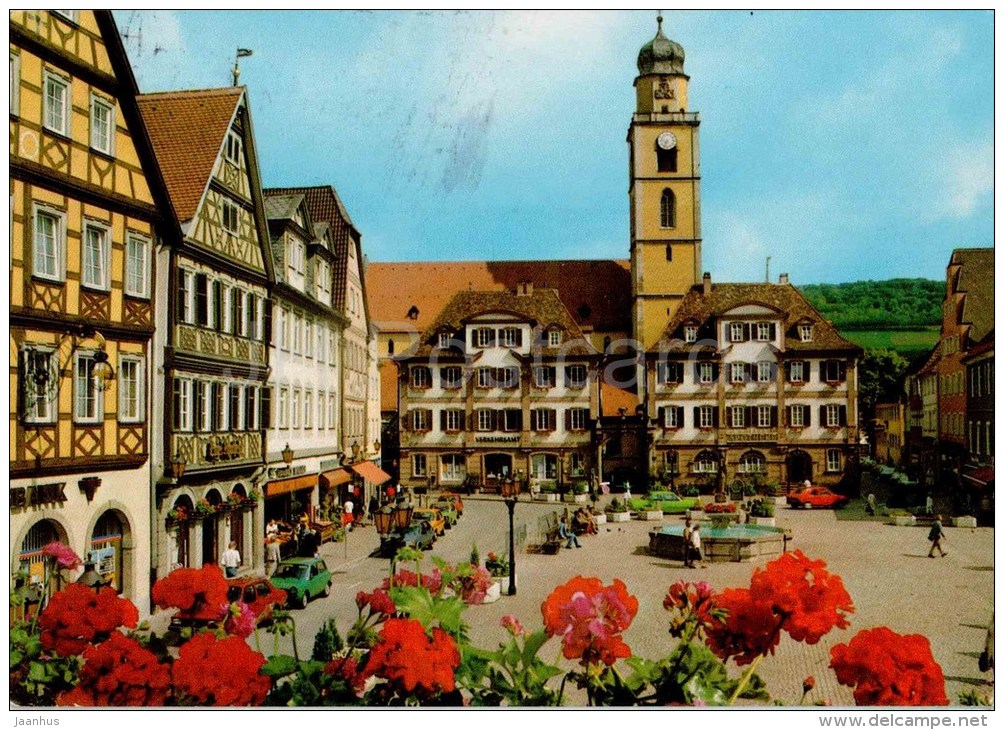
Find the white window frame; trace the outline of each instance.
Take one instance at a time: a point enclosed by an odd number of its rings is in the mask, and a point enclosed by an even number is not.
[[[767,322],[758,322],[756,325],[756,341],[767,342],[771,341],[770,328],[771,330],[771,323]]]
[[[699,418],[698,427],[702,429],[714,428],[714,406],[699,406],[698,413]]]
[[[195,275],[192,270],[184,268],[179,268],[178,273],[182,281],[178,296],[182,297],[183,308],[180,319],[182,323],[189,324],[193,324],[195,320]]]
[[[145,421],[145,358],[133,355],[121,355],[119,359],[119,369],[116,387],[118,394],[118,421],[122,423],[139,423]],[[129,384],[131,379],[127,375],[127,369],[136,368],[134,384],[135,390],[133,401],[134,411],[130,409],[130,402]]]
[[[824,360],[824,369],[825,371],[822,378],[823,382],[832,384],[841,382],[840,379],[840,360]],[[831,368],[835,370],[835,374],[831,379]]]
[[[825,468],[827,473],[833,473],[842,471],[842,452],[838,449],[827,449],[826,454],[826,464]]]
[[[500,347],[513,348],[517,347],[517,341],[519,338],[519,327],[504,327],[499,329],[498,334],[498,343]]]
[[[243,145],[239,134],[232,129],[228,131],[224,147],[224,158],[235,165],[240,169],[240,158]]]
[[[81,286],[93,290],[108,291],[110,287],[111,245],[111,231],[107,224],[89,220],[85,220],[81,237]],[[88,279],[88,253],[92,238],[95,234],[98,247],[98,261],[99,267],[98,280]]]
[[[698,327],[694,325],[688,325],[684,327],[684,336],[685,342],[689,343],[693,343],[697,341]]]
[[[460,409],[444,409],[445,431],[449,433],[464,431],[464,411]]]
[[[496,368],[495,377],[498,387],[505,389],[513,389],[519,387],[519,378],[520,372],[518,367],[514,366],[505,366],[507,367]]]
[[[292,336],[291,351],[298,355],[302,354],[302,331],[303,319],[301,313],[297,310],[292,310],[292,317],[291,330]]]
[[[729,377],[730,383],[744,383],[746,379],[746,363],[740,362],[733,362],[729,364]]]
[[[789,365],[789,381],[795,383],[805,383],[805,361],[799,360],[795,361],[791,361]]]
[[[463,480],[466,475],[466,466],[463,454],[444,454],[440,456],[440,477],[441,481],[452,482],[457,482]]]
[[[47,280],[61,282],[65,280],[66,222],[66,214],[62,211],[44,206],[35,206],[33,212],[33,252],[32,273],[33,277]],[[40,266],[40,253],[43,249],[39,239],[40,231],[39,220],[44,217],[53,220],[53,229],[51,259],[53,270],[49,270],[48,266]],[[50,257],[46,256],[46,262]]]
[[[745,417],[745,407],[740,405],[741,406],[730,406],[730,418],[731,426],[737,428],[746,428]]]
[[[42,102],[43,106],[43,128],[47,130],[65,137],[69,135],[69,122],[71,86],[70,80],[47,69],[43,72]],[[61,101],[61,109],[56,110],[60,119],[56,120],[51,112],[51,105],[49,91],[50,83],[55,87],[60,88],[62,92]],[[58,120],[59,126],[53,125]]]
[[[316,291],[315,296],[323,303],[330,305],[332,300],[332,284],[330,266],[326,261],[318,259],[315,274],[315,287]]]
[[[562,338],[562,334],[560,330],[551,330],[548,334],[548,345],[552,347],[560,346]]]
[[[328,409],[327,428],[330,430],[337,428],[337,394],[328,394],[328,403],[327,405]]]
[[[584,408],[573,408],[568,410],[570,410],[569,423],[569,430],[574,431],[586,431],[588,420],[588,409]]]
[[[289,387],[283,386],[278,389],[278,402],[277,406],[278,414],[278,425],[279,429],[289,429]]]
[[[110,156],[114,156],[115,148],[116,124],[115,106],[113,102],[92,92],[91,96],[89,121],[90,127],[90,145],[91,149]],[[98,117],[101,110],[107,114],[104,124],[106,125],[104,140],[98,134]]]
[[[706,385],[714,383],[714,370],[713,363],[707,362],[700,362],[698,365],[698,383]]]
[[[440,367],[440,381],[443,389],[452,390],[461,388],[463,384],[463,368],[460,366],[453,365]],[[455,374],[457,378],[450,378],[446,376],[449,374]]]
[[[440,333],[438,338],[439,348],[444,349],[448,349],[450,346],[452,337],[451,333],[445,332]]]
[[[313,409],[314,397],[312,389],[307,389],[304,393],[303,416],[303,428],[312,430],[314,428],[313,421]]]
[[[11,115],[20,116],[20,53],[10,52],[9,79],[9,111]]]
[[[293,388],[291,398],[291,429],[301,429],[301,418],[302,392],[300,388]]]
[[[306,358],[313,359],[314,355],[314,322],[312,317],[305,316],[304,321],[304,354]]]
[[[801,342],[811,342],[813,338],[813,324],[800,324],[799,327],[799,337]]]
[[[428,477],[427,468],[427,459],[426,454],[412,454],[412,477]]]
[[[701,452],[695,458],[693,462],[693,472],[698,473],[708,473],[713,474],[718,472],[718,462],[714,455],[707,452]]]
[[[413,431],[420,432],[426,432],[431,431],[432,422],[432,415],[430,409],[412,409],[411,426]]]
[[[756,453],[746,453],[741,456],[736,470],[740,473],[751,474],[762,474],[766,473],[766,459],[763,455]]]
[[[493,328],[487,327],[478,327],[473,330],[472,337],[473,346],[484,349],[495,345],[495,332]]]
[[[477,410],[477,431],[490,431],[495,430],[494,417],[494,411],[486,409]]]
[[[805,425],[804,420],[804,407],[801,405],[791,405],[789,408],[789,417],[790,421],[789,425],[794,428],[804,428]]]
[[[730,325],[730,333],[729,342],[740,342],[744,341],[744,323],[740,322],[732,322]]]
[[[73,23],[78,23],[78,15],[79,11],[76,9],[71,9],[69,10],[51,10],[50,13],[56,14],[64,19]]]
[[[95,364],[95,353],[91,351],[78,351],[74,358],[73,381],[73,419],[74,423],[89,424],[100,423],[103,419],[103,391],[98,390],[94,382],[93,371]],[[93,404],[93,412],[81,413],[82,397]],[[83,379],[81,375],[81,365],[87,369]],[[81,393],[82,381],[86,383],[86,391]],[[89,366],[82,364],[90,362]]]
[[[840,404],[825,404],[825,417],[824,426],[827,428],[840,428]]]
[[[556,387],[557,375],[556,368],[552,366],[534,366],[534,386],[538,388],[552,388]]]
[[[34,346],[29,346],[22,349],[25,362],[22,387],[25,410],[24,419],[25,423],[51,423],[55,421],[56,409],[54,405],[57,397],[55,393],[50,394],[50,389],[58,389],[58,361],[54,349]],[[46,360],[45,367],[47,375],[40,390],[27,387],[35,384],[34,377],[36,370],[28,360],[32,357],[34,353],[39,353]]]
[[[683,427],[681,415],[682,411],[676,407],[672,406],[666,406],[663,411],[663,427],[667,429],[677,429]]]
[[[568,366],[565,373],[566,379],[565,387],[573,389],[580,389],[585,387],[588,381],[588,368],[582,364],[573,364]],[[581,372],[581,378],[572,377],[574,372]]]
[[[762,383],[768,383],[773,382],[772,374],[773,369],[771,361],[759,361],[757,364],[757,382]]]
[[[213,418],[213,412],[214,404],[213,402],[214,394],[211,382],[204,380],[194,380],[194,386],[196,397],[193,404],[201,404],[201,411],[194,414],[196,431],[204,433],[213,431],[214,427]]]
[[[536,408],[531,410],[531,423],[533,431],[542,432],[551,432],[551,415],[554,411],[548,408]],[[555,421],[556,423],[556,414]]]
[[[288,351],[291,349],[291,335],[290,331],[292,315],[292,309],[282,304],[279,309],[280,315],[280,329],[279,344],[281,349]]]
[[[150,262],[151,242],[149,238],[129,231],[126,238],[124,289],[125,294],[134,297],[146,299],[150,299]],[[140,256],[135,256],[134,251],[138,247]],[[139,287],[135,286],[133,280],[138,280]],[[141,269],[136,268],[141,265]]]
[[[409,387],[425,389],[432,388],[430,367],[422,365],[423,366],[412,366],[409,371]]]
[[[240,222],[240,206],[225,197],[221,197],[221,224],[224,231],[229,234],[236,236],[239,234]],[[228,215],[228,209],[233,211],[232,215],[234,227],[228,227],[228,218],[232,217]]]
[[[771,405],[757,405],[757,428],[767,428],[771,427]]]

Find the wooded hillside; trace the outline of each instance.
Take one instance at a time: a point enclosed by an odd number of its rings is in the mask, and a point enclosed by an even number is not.
[[[837,284],[813,284],[799,287],[808,300],[819,310],[823,317],[830,320],[840,329],[885,329],[912,328],[941,324],[941,306],[945,292],[945,282],[932,280],[899,278],[881,281],[862,281]]]

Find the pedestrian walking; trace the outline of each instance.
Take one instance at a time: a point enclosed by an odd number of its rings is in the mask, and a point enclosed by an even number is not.
[[[281,557],[280,548],[280,543],[277,537],[271,537],[266,539],[266,573],[267,577],[271,577],[275,572]]]
[[[351,499],[347,499],[343,506],[343,523],[347,531],[352,531],[354,503]]]
[[[236,542],[231,541],[227,550],[223,552],[220,563],[225,572],[225,577],[231,578],[236,576],[237,570],[241,563],[241,559]]]
[[[929,532],[928,539],[932,542],[928,557],[935,558],[934,551],[936,548],[942,557],[947,555],[941,544],[942,540],[946,539],[941,520],[941,515],[936,515],[933,523]]]
[[[691,519],[687,517],[683,531],[683,541],[684,545],[683,550],[684,554],[683,559],[683,566],[688,568],[693,567],[691,556],[691,538],[693,530]]]
[[[693,527],[691,534],[691,563],[689,567],[694,568],[699,567],[694,563],[702,561],[701,546],[700,523],[696,523]],[[702,562],[700,566],[701,568],[705,567]]]

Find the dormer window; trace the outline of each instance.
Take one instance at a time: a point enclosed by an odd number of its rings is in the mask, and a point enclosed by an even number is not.
[[[493,347],[495,342],[495,330],[492,328],[483,328],[477,328],[472,331],[472,343],[474,347],[484,348]]]
[[[558,330],[551,330],[548,334],[548,342],[549,346],[554,347],[561,345],[561,332]]]
[[[407,312],[406,317],[410,320],[417,320],[419,315],[419,310],[417,306],[412,305]]]
[[[807,323],[799,325],[799,333],[800,341],[805,342],[811,342],[813,338],[813,328],[812,324]]]
[[[451,345],[452,336],[450,332],[441,332],[438,337],[438,346],[443,349],[448,349]]]
[[[768,342],[773,341],[775,333],[775,324],[768,322],[759,322],[756,326],[756,337],[757,341],[764,341]]]
[[[698,327],[695,325],[688,325],[684,327],[684,336],[685,342],[692,343],[697,342]]]
[[[735,322],[730,324],[730,342],[740,342],[745,340],[745,329],[746,331],[745,323],[739,322]]]
[[[503,347],[513,348],[521,346],[522,342],[521,333],[520,329],[516,327],[506,327],[499,330],[499,344]]]

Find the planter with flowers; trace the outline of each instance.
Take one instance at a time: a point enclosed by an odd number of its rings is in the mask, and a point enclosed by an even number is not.
[[[627,504],[616,497],[615,496],[605,510],[608,522],[613,523],[627,522],[631,519]]]
[[[840,577],[799,551],[784,554],[754,571],[747,587],[715,589],[706,582],[677,581],[669,586],[662,603],[667,631],[676,641],[656,657],[637,656],[625,639],[641,604],[623,581],[577,576],[555,587],[542,604],[536,626],[508,614],[500,620],[506,636],[495,648],[475,645],[464,613],[469,605],[483,602],[492,583],[487,570],[473,565],[453,566],[433,557],[434,569],[422,571],[422,551],[403,547],[380,587],[356,594],[357,618],[342,640],[325,621],[309,658],[297,654],[296,625],[290,612],[277,611],[269,632],[276,636],[270,656],[265,656],[253,613],[242,603],[228,604],[225,625],[186,636],[177,651],[168,651],[161,638],[136,635],[137,609],[108,586],[96,592],[76,583],[55,594],[36,622],[19,622],[11,631],[10,697],[18,705],[69,706],[400,706],[540,707],[564,705],[566,688],[579,687],[588,706],[730,705],[771,702],[755,671],[762,662],[792,641],[815,645],[832,631],[848,629],[855,607]],[[833,642],[828,657],[836,682],[852,689],[854,702],[862,706],[947,706],[944,675],[925,636],[899,634],[881,626],[864,628],[844,641]],[[151,594],[162,609],[226,604],[226,581],[217,565],[179,569],[157,581]],[[810,676],[787,683],[789,694],[773,702],[829,704]],[[292,636],[293,656],[278,653],[279,635]],[[414,563],[414,572],[399,567]]]
[[[205,498],[201,498],[195,503],[193,515],[196,519],[202,519],[217,513],[217,508]]]
[[[181,504],[169,510],[166,516],[166,526],[169,528],[188,522],[192,516],[187,508]]]

